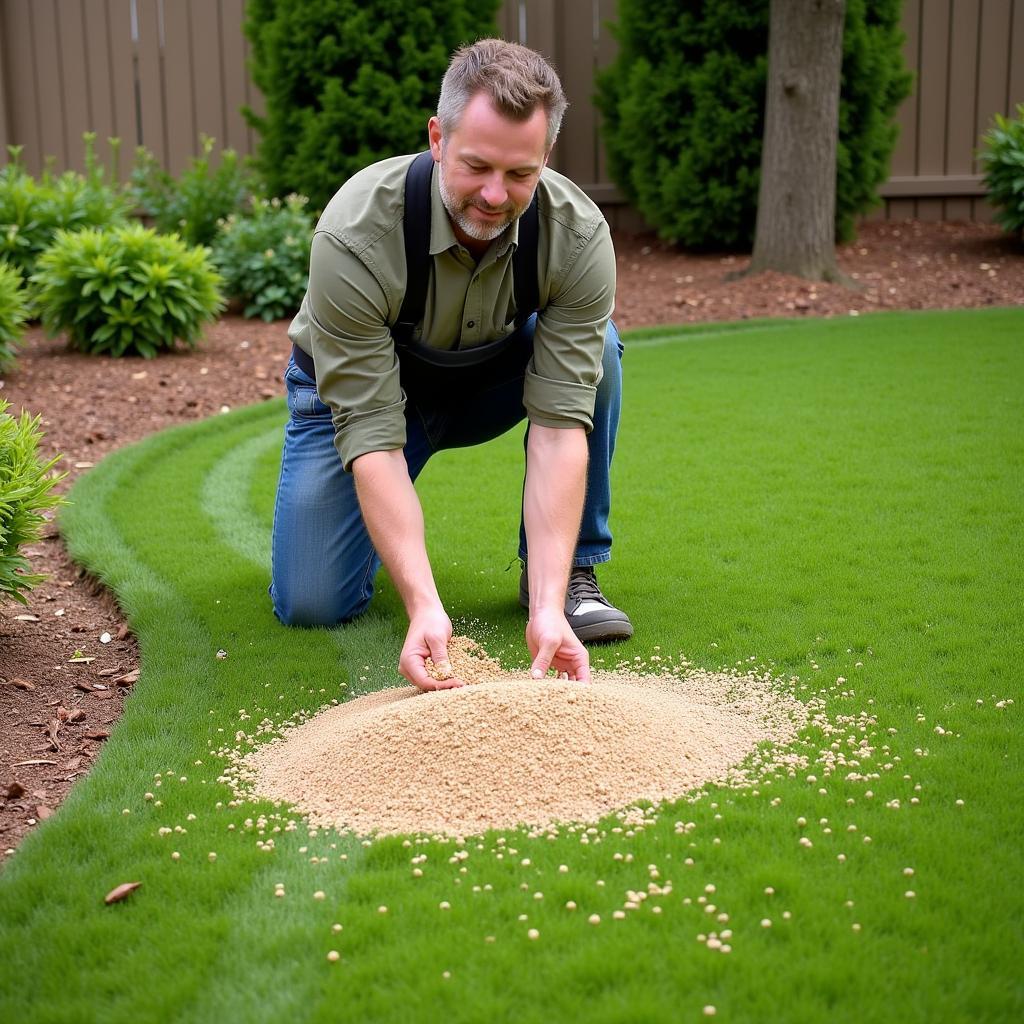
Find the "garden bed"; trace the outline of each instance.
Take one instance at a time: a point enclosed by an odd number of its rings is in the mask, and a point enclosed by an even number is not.
[[[25,834],[63,800],[75,779],[86,772],[117,717],[138,665],[138,649],[109,593],[73,565],[54,526],[28,551],[34,568],[50,577],[30,595],[28,608],[10,604],[0,607],[0,849],[13,849]],[[865,225],[857,242],[840,250],[840,266],[865,284],[862,293],[773,275],[731,281],[725,277],[745,264],[745,256],[682,254],[646,236],[617,236],[619,283],[616,319],[621,329],[651,325],[774,316],[846,316],[878,310],[1020,305],[1024,299],[1024,254],[992,228],[980,225],[909,223]],[[67,352],[60,340],[47,340],[37,328],[29,332],[16,368],[3,380],[0,397],[43,417],[43,455],[63,453],[68,484],[113,450],[163,428],[277,396],[288,347],[285,322],[266,324],[229,315],[209,330],[198,352],[162,356],[155,360],[98,358]],[[95,660],[71,662],[78,650]]]

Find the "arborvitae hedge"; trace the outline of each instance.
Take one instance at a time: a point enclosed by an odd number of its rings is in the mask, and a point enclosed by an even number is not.
[[[599,76],[597,101],[604,117],[604,136],[612,177],[649,223],[664,237],[691,247],[751,245],[756,218],[767,67],[769,0],[619,0],[616,33],[621,45],[618,59]],[[910,89],[911,79],[902,62],[901,0],[847,0],[837,159],[837,237],[851,238],[856,218],[877,203],[877,186],[885,180],[898,129],[892,117]]]
[[[265,97],[266,117],[246,114],[262,136],[256,161],[270,193],[282,197],[293,191],[308,196],[314,209],[321,209],[341,184],[356,171],[378,159],[427,148],[426,122],[435,111],[441,80],[452,52],[459,46],[496,33],[497,0],[282,0],[248,0],[246,33],[252,45],[251,75]]]

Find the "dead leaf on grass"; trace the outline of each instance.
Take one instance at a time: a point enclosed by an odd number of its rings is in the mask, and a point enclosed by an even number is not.
[[[110,905],[122,901],[127,897],[135,890],[141,886],[142,882],[127,882],[119,885],[109,892],[104,899],[105,904]]]

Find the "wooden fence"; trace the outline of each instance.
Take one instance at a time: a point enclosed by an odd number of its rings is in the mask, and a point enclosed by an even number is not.
[[[261,110],[261,98],[247,75],[248,46],[241,29],[245,0],[0,0],[0,144],[21,143],[26,166],[37,172],[49,155],[58,169],[83,166],[82,131],[96,130],[102,155],[109,135],[124,140],[118,173],[127,173],[135,144],[145,144],[175,174],[196,153],[201,132],[244,155],[252,151],[257,141],[239,112],[244,103]],[[915,90],[898,113],[901,132],[879,217],[933,219],[988,219],[976,156],[978,140],[996,112],[1009,113],[1024,97],[1024,0],[904,0],[907,65],[915,71]],[[498,17],[501,33],[546,53],[559,68],[571,105],[553,161],[605,207],[614,223],[636,223],[608,175],[592,93],[595,71],[613,59],[617,46],[608,26],[616,19],[616,0],[505,0]]]

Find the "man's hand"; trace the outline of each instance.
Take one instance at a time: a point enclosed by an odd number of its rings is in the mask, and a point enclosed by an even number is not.
[[[452,634],[452,624],[444,610],[439,606],[435,609],[417,614],[412,617],[399,662],[399,671],[409,682],[423,690],[437,690],[464,686],[464,682],[456,677],[439,680],[433,679],[427,671],[425,662],[427,657],[431,658],[435,666],[443,672],[450,669],[447,646]]]
[[[559,674],[566,673],[569,679],[581,682],[590,682],[591,677],[588,653],[570,627],[563,612],[542,610],[532,614],[526,628],[526,642],[532,658],[531,675],[536,680],[545,676],[549,668],[554,668]]]

